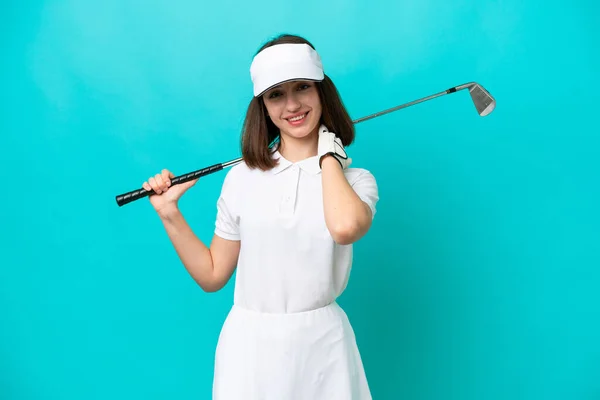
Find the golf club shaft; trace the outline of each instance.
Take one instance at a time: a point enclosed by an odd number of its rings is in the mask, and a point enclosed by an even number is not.
[[[467,88],[472,84],[465,84],[459,86],[453,87],[444,91],[391,108],[354,120],[353,123],[356,124],[420,103]],[[180,184],[186,182],[214,173],[223,169],[237,164],[244,159],[242,157],[223,163],[216,164],[188,173],[174,177],[171,181],[172,185]],[[148,196],[154,194],[153,190],[148,191],[142,188],[116,196],[116,201],[119,207],[134,201]]]
[[[355,124],[387,114],[417,104],[451,93],[457,90],[456,88],[452,88],[447,90],[425,97],[391,108],[360,118],[354,121]]]

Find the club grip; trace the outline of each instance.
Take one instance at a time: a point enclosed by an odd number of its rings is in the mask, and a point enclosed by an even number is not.
[[[221,170],[223,169],[223,164],[219,163],[202,169],[178,176],[171,179],[172,185],[184,183]],[[116,201],[119,207],[129,203],[156,193],[152,190],[148,191],[143,188],[135,190],[116,196]]]

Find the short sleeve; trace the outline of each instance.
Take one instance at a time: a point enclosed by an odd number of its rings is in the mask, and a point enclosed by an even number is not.
[[[372,212],[372,218],[374,218],[376,211],[376,206],[379,199],[378,188],[376,180],[372,173],[366,170],[361,169],[357,173],[349,182],[351,186],[357,194],[370,208]]]
[[[238,208],[236,204],[238,199],[236,195],[236,184],[233,173],[233,170],[230,170],[223,182],[220,195],[217,201],[217,212],[215,226],[215,234],[225,239],[232,240],[240,240],[239,221],[239,217]]]

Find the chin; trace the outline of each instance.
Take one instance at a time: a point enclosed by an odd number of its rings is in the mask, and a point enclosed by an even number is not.
[[[310,136],[314,131],[315,129],[316,128],[307,126],[308,127],[301,127],[289,129],[286,129],[286,133],[290,136],[297,138],[302,138]]]

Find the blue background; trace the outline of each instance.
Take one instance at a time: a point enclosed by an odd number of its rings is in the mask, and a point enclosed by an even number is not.
[[[233,282],[217,294],[205,294],[186,273],[147,200],[118,208],[114,196],[137,188],[149,176],[167,167],[178,174],[239,157],[239,132],[251,91],[248,67],[259,45],[282,31],[303,35],[314,43],[354,119],[470,81],[480,82],[498,101],[497,109],[485,119],[478,116],[466,90],[357,125],[357,142],[348,149],[356,166],[370,169],[379,181],[381,201],[371,233],[355,247],[355,264],[350,284],[340,301],[353,323],[375,399],[479,400],[514,399],[600,399],[600,142],[597,122],[600,58],[597,1],[469,1],[237,2],[103,0],[99,1],[4,1],[0,9],[1,72],[0,135],[3,180],[0,277],[0,399],[210,399],[215,342],[232,300]],[[224,173],[205,177],[181,199],[181,209],[199,237],[206,242],[212,237],[217,199]]]

